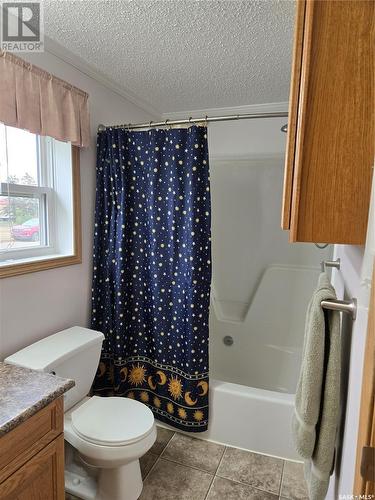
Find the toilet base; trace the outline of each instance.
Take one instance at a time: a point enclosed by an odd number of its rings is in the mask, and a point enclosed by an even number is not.
[[[137,500],[142,492],[143,485],[140,467],[139,460],[135,460],[121,467],[113,468],[106,468],[100,469],[98,477],[98,492],[95,500]]]
[[[88,467],[81,461],[77,452],[70,444],[65,441],[65,469],[64,473],[65,477],[65,491],[77,498],[84,500],[95,500],[97,496],[97,481],[98,469]]]
[[[69,443],[65,442],[65,491],[82,500],[137,500],[141,493],[143,485],[140,468],[140,464],[138,459],[132,461],[122,466],[114,468],[101,468],[91,466],[84,461],[80,455]]]
[[[84,500],[96,500],[97,496],[97,482],[95,478],[90,476],[86,474],[81,474],[78,472],[65,469],[65,492],[70,494],[79,499]]]

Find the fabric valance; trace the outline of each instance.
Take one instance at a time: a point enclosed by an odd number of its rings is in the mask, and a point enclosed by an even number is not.
[[[70,142],[74,145],[84,147],[89,146],[90,138],[88,103],[88,94],[64,81],[10,53],[0,51],[0,121],[7,125],[27,130],[33,133],[45,136],[50,136],[58,140]]]

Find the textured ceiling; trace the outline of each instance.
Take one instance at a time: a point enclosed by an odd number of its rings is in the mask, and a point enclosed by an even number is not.
[[[44,0],[45,33],[51,39],[82,58],[88,64],[162,113],[186,110],[213,108],[286,101],[288,97],[294,11],[294,2],[290,0],[186,0]]]

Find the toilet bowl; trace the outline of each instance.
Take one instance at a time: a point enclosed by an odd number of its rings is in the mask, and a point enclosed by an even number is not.
[[[128,398],[88,396],[99,362],[104,335],[100,332],[80,327],[73,327],[45,338],[8,357],[4,362],[54,374],[75,380],[75,386],[64,395],[64,436],[66,444],[65,463],[65,488],[67,492],[84,500],[137,500],[141,493],[142,483],[139,460],[152,446],[156,438],[156,430],[153,414],[147,406],[140,402]]]
[[[84,399],[64,414],[64,438],[77,452],[83,464],[90,468],[97,468],[96,481],[89,486],[80,478],[78,473],[70,475],[70,482],[65,489],[72,494],[97,500],[135,500],[140,496],[142,489],[142,481],[139,462],[139,458],[145,454],[155,442],[156,436],[156,429],[152,412],[143,404],[132,399],[114,397],[104,398],[95,396]]]

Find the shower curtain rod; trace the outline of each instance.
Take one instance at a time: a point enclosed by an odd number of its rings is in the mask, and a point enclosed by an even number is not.
[[[123,128],[130,130],[146,128],[189,124],[193,125],[197,123],[206,123],[226,121],[232,121],[244,119],[269,118],[277,118],[288,117],[288,112],[265,112],[261,113],[241,114],[233,115],[229,115],[195,118],[172,120],[167,119],[163,121],[154,122],[152,121],[144,123],[132,124],[126,124],[106,126],[101,124],[98,127],[98,132],[104,131],[108,128],[116,129]]]

